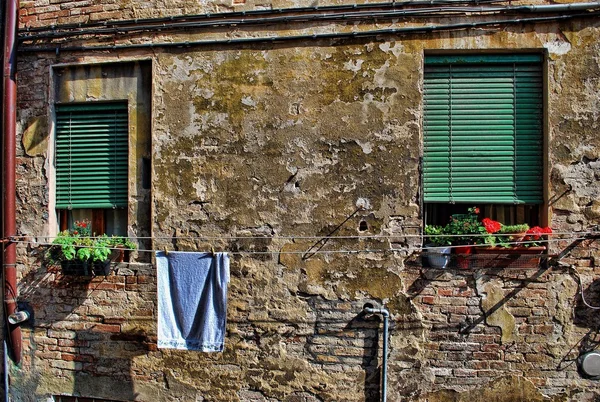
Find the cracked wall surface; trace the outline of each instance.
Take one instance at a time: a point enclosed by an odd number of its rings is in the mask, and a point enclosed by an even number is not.
[[[133,401],[238,401],[259,402],[374,401],[380,399],[382,319],[361,313],[365,304],[385,304],[390,311],[388,401],[523,401],[591,401],[600,397],[597,382],[579,376],[575,358],[597,341],[598,316],[582,302],[578,289],[580,278],[587,301],[599,304],[598,243],[586,239],[562,260],[570,268],[530,270],[433,270],[421,267],[419,255],[421,230],[422,70],[425,51],[539,51],[545,54],[549,217],[555,232],[585,230],[598,223],[598,120],[600,63],[599,23],[588,18],[567,22],[468,30],[418,36],[382,36],[377,38],[98,52],[19,54],[18,231],[29,239],[19,247],[20,299],[29,302],[37,313],[32,326],[24,328],[24,357],[22,367],[11,366],[12,396],[15,401],[40,401],[59,394]],[[39,244],[52,232],[52,105],[56,101],[106,97],[103,74],[76,78],[61,93],[57,71],[103,70],[110,76],[134,61],[147,65],[144,106],[151,109],[151,120],[144,129],[144,157],[151,157],[151,188],[140,194],[130,193],[129,234],[154,237],[142,249],[206,251],[212,248],[232,253],[225,352],[210,354],[156,348],[156,277],[150,254],[139,251],[135,262],[116,266],[112,275],[87,281],[65,277],[42,264]],[[125,18],[224,10],[234,6],[217,3],[129,2],[104,11]],[[551,246],[551,253],[559,253],[574,242],[569,237]],[[133,171],[140,165],[135,157],[129,162]],[[39,6],[26,4],[28,16]],[[130,176],[130,189],[140,183]],[[177,34],[194,39],[195,32]],[[285,1],[272,7],[296,5]],[[211,36],[226,37],[216,29]],[[141,75],[133,71],[126,80]]]

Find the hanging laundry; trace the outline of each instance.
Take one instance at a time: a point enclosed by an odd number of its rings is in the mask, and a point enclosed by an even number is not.
[[[227,308],[227,285],[229,281],[229,256],[225,253],[169,252],[158,251],[156,254],[157,270],[158,314],[158,347],[211,352],[223,351]]]

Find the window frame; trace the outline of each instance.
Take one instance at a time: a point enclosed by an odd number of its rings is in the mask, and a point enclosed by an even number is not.
[[[541,144],[540,148],[541,156],[541,191],[542,195],[540,204],[519,204],[524,206],[534,205],[538,207],[537,219],[534,220],[535,223],[546,227],[551,219],[549,204],[548,173],[549,175],[548,160],[548,63],[547,51],[544,49],[499,50],[481,51],[483,50],[462,52],[458,53],[452,50],[434,50],[428,49],[423,52],[422,67],[423,74],[422,78],[423,98],[421,105],[423,108],[421,130],[422,128],[422,135],[421,172],[420,199],[423,223],[431,224],[427,222],[426,209],[426,204],[451,204],[440,202],[433,203],[425,201],[424,177],[425,140],[425,70],[426,58],[431,56],[448,57],[479,57],[483,59],[487,57],[496,57],[501,58],[505,57],[518,56],[525,54],[539,56],[539,65],[541,77],[541,119],[540,126]],[[473,206],[479,202],[463,202],[460,204]]]
[[[107,233],[108,211],[118,209],[127,210],[129,202],[129,130],[130,122],[128,100],[118,100],[59,103],[54,104],[54,119],[55,123],[54,152],[56,188],[55,197],[55,207],[59,220],[59,230],[68,230],[72,225],[74,210],[91,210],[89,218],[92,224],[92,231],[97,234]],[[75,145],[91,156],[84,158],[72,157],[70,148],[72,139],[77,135],[77,129],[71,130],[71,126],[63,128],[64,123],[58,123],[63,119],[74,120],[84,126],[88,124],[85,119],[94,120],[95,117],[99,119],[86,135],[99,139],[97,143],[89,145]],[[75,196],[75,206],[71,197],[72,188],[77,186],[77,180],[73,180],[71,163],[82,164],[80,174],[95,167],[92,158],[98,158],[106,173],[102,175],[89,174],[91,178],[90,191],[85,184],[79,188],[86,188],[78,191],[83,195]],[[106,188],[109,195],[101,198],[104,202],[98,203],[83,201],[81,197],[85,197],[88,193],[95,192]],[[127,211],[124,217],[120,216],[120,226],[126,229],[121,233],[108,233],[124,235],[127,229]],[[101,185],[97,178],[102,177],[108,184]],[[68,197],[68,201],[59,203],[60,196]],[[68,179],[62,181],[58,178],[61,174]],[[114,121],[110,123],[110,116],[114,112]],[[79,113],[79,120],[71,116]],[[68,169],[60,165],[69,164]],[[61,147],[70,150],[62,152]],[[101,137],[111,137],[112,130],[112,140]],[[66,144],[60,146],[60,140]]]

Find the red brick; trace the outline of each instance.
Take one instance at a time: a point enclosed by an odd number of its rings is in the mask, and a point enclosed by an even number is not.
[[[510,368],[510,364],[506,362],[502,361],[490,361],[489,364],[489,368],[492,370],[509,370]]]
[[[59,339],[58,342],[58,346],[65,347],[88,347],[90,342],[82,340],[66,339]]]
[[[94,360],[93,356],[89,355],[76,355],[75,357],[75,361],[80,362],[90,363],[94,361]]]
[[[88,286],[89,289],[98,290],[122,290],[126,289],[124,284],[114,283],[108,283],[104,282],[102,283],[90,283]]]
[[[146,283],[150,283],[152,282],[151,277],[150,277],[146,275],[141,275],[137,276],[137,282],[141,284]]]
[[[455,294],[455,290],[452,288],[439,288],[437,291],[438,295],[443,296],[452,296]]]
[[[486,369],[490,368],[490,362],[486,361],[472,361],[474,360],[465,362],[465,367],[471,369],[479,370]]]
[[[429,304],[431,305],[435,304],[435,298],[432,296],[423,296],[422,299],[422,303],[425,304]]]
[[[81,10],[81,13],[87,14],[95,12],[99,12],[103,10],[102,6],[100,5],[96,5],[88,7],[83,7],[79,10]]]
[[[103,321],[104,324],[121,324],[125,322],[126,320],[125,318],[121,317],[105,317]]]
[[[107,332],[114,333],[122,331],[120,325],[104,324],[96,324],[92,329],[92,330],[100,332]]]
[[[534,327],[534,332],[537,334],[552,334],[554,331],[554,326],[552,325],[539,325]]]
[[[40,14],[38,16],[39,20],[53,20],[57,18],[59,13],[57,12],[48,12],[50,13],[46,13]]]
[[[476,377],[477,375],[477,370],[461,369],[454,369],[453,372],[456,377]]]
[[[501,346],[497,344],[486,344],[481,346],[481,351],[484,352],[498,352],[501,350]]]
[[[61,359],[65,361],[75,361],[76,355],[72,354],[61,353]]]
[[[478,360],[500,360],[501,356],[500,353],[494,352],[474,352],[473,355],[473,359]]]
[[[34,15],[33,16],[21,17],[20,20],[21,24],[23,24],[27,26],[32,26],[30,25],[38,20],[38,17]]]

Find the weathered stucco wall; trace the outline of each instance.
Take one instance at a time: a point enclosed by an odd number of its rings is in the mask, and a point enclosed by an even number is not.
[[[154,240],[151,249],[222,250],[233,252],[225,352],[212,354],[156,349],[156,286],[152,264],[119,265],[113,275],[88,282],[66,278],[35,260],[37,235],[49,232],[48,147],[32,153],[24,134],[18,169],[19,230],[33,241],[20,247],[21,297],[36,310],[33,328],[24,328],[25,357],[22,367],[11,367],[14,400],[42,400],[55,393],[126,400],[159,401],[378,401],[382,323],[360,313],[365,303],[386,304],[392,315],[389,363],[389,400],[476,401],[594,400],[600,396],[597,382],[580,377],[574,360],[585,347],[582,337],[593,342],[599,319],[578,298],[577,277],[569,269],[441,271],[422,268],[415,261],[421,228],[419,159],[422,152],[422,69],[424,52],[431,50],[488,51],[514,49],[545,52],[546,58],[550,222],[555,231],[570,232],[597,224],[600,192],[597,136],[600,84],[600,23],[586,19],[563,23],[413,36],[341,41],[290,42],[283,44],[198,47],[166,50],[20,55],[19,133],[34,133],[41,141],[49,135],[50,103],[56,102],[50,70],[54,64],[112,63],[124,60],[149,59],[152,65],[152,123],[148,130],[151,140],[152,167],[151,214],[131,214],[129,226],[150,227]],[[598,244],[588,241],[578,245],[564,261],[578,269],[588,302],[600,303],[596,295]],[[321,253],[313,250],[384,250],[379,252]],[[334,231],[336,236],[365,236],[361,238],[318,240]],[[572,240],[553,244],[553,252],[561,252]],[[103,78],[92,78],[91,88]]]

